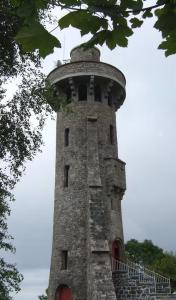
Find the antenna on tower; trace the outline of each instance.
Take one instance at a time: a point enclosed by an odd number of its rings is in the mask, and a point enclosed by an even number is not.
[[[64,32],[64,36],[63,47],[63,62],[65,59],[65,42],[66,44],[65,39],[65,34]]]
[[[70,62],[70,59],[66,59],[65,57],[66,47],[65,32],[64,34],[63,47],[63,59],[62,60],[64,64],[66,64]]]

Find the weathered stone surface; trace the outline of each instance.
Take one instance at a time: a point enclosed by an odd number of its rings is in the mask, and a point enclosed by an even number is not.
[[[146,300],[155,300],[159,299],[162,300],[176,299],[176,295],[172,294],[171,293],[170,281],[156,273],[152,272],[147,269],[143,269],[142,274],[139,268],[133,269],[127,264],[128,268],[124,271],[117,270],[113,272],[113,281],[117,298],[121,300],[134,300],[132,299],[139,300],[141,299]],[[135,265],[138,266],[140,265]]]
[[[73,48],[70,54],[71,56],[71,62],[78,61],[100,61],[100,52],[98,48],[94,47],[95,48],[87,49],[86,51],[81,47],[78,46],[78,47]]]
[[[102,64],[97,62],[91,62],[90,75],[86,77],[78,73],[77,62],[60,67],[48,76],[52,83],[56,83],[58,92],[67,93],[65,89],[71,83],[74,88],[75,95],[73,101],[68,105],[69,111],[59,112],[57,116],[56,170],[55,189],[55,198],[52,254],[48,296],[49,300],[55,300],[55,293],[57,288],[62,285],[66,285],[72,290],[73,300],[116,300],[116,296],[112,278],[111,266],[112,242],[119,239],[123,245],[123,233],[121,211],[121,200],[126,187],[125,178],[125,164],[118,157],[116,133],[116,124],[115,111],[117,107],[115,98],[120,96],[122,89],[116,86],[113,91],[113,86],[106,75],[114,68],[104,64],[102,73]],[[79,83],[83,81],[87,88],[87,101],[78,101],[78,91]],[[93,84],[99,84],[101,89],[101,102],[95,102]],[[63,251],[68,251],[67,268],[63,270]],[[64,186],[65,178],[65,166],[69,167],[68,180],[68,187]],[[69,129],[69,144],[65,147],[65,129]],[[108,104],[108,94],[112,89],[113,102]],[[69,72],[77,76],[72,82],[68,80]],[[80,62],[85,75],[87,62]],[[113,129],[113,140],[110,136],[110,125]],[[74,52],[74,62],[78,54]],[[124,84],[123,76],[119,75]],[[99,76],[94,78],[91,74]]]

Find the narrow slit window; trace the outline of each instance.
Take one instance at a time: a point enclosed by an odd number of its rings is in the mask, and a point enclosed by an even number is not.
[[[113,146],[114,142],[114,130],[112,125],[110,125],[110,144],[112,144]]]
[[[67,250],[63,250],[61,254],[61,264],[62,262],[61,269],[63,270],[67,270],[68,266],[68,251]]]
[[[65,145],[66,147],[69,146],[69,128],[66,128],[65,131]]]
[[[71,99],[71,91],[70,87],[67,87],[66,93],[66,97],[67,101],[70,101]]]
[[[81,101],[86,101],[87,99],[87,88],[86,84],[80,84],[78,90],[78,100]]]
[[[111,106],[112,106],[112,94],[110,94],[112,93],[108,94],[108,105]]]
[[[94,89],[94,93],[95,101],[97,102],[101,102],[101,89],[99,85],[96,85]]]
[[[64,186],[67,187],[68,187],[69,181],[69,165],[66,165],[64,171]]]

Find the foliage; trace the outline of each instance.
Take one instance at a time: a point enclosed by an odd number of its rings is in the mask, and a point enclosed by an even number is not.
[[[48,297],[44,295],[40,295],[42,296],[39,296],[39,300],[48,300]]]
[[[127,257],[132,261],[143,265],[161,274],[166,277],[170,277],[171,278],[173,283],[175,284],[176,278],[176,255],[172,253],[166,252],[162,249],[152,243],[152,241],[148,240],[144,240],[144,242],[139,242],[135,239],[131,239],[125,245]]]
[[[32,61],[36,66],[39,65],[39,56],[33,53],[29,53],[23,54],[21,47],[19,47],[15,40],[15,36],[16,36],[23,23],[23,19],[16,15],[13,7],[10,3],[10,0],[0,0],[0,20],[1,18],[0,27],[0,46],[1,44],[0,51],[0,84],[7,80],[7,78],[21,74],[22,74],[29,64]]]
[[[19,285],[23,278],[14,265],[8,264],[1,258],[0,259],[0,300],[10,300],[13,298],[10,296],[10,292],[17,292],[20,290]]]
[[[165,253],[164,257],[160,260],[158,260],[153,264],[153,268],[155,271],[160,273],[171,278],[176,281],[176,255],[175,255],[171,253]]]
[[[40,300],[48,300],[47,291],[46,289],[46,294],[44,295],[42,295],[38,297],[39,299]]]
[[[91,37],[85,45],[85,47],[90,47],[98,44],[103,46],[104,42],[111,49],[115,48],[116,46],[127,47],[128,43],[128,39],[133,33],[135,28],[139,28],[147,18],[153,17],[155,21],[154,27],[161,32],[163,40],[157,48],[165,50],[165,55],[167,56],[176,53],[176,0],[156,0],[152,6],[146,6],[147,1],[143,0],[63,0],[59,1],[55,0],[47,0],[43,1],[39,0],[34,0],[30,1],[26,0],[11,0],[11,4],[13,5],[15,12],[15,16],[23,17],[23,21],[16,36],[16,40],[22,47],[24,51],[31,51],[38,48],[41,56],[44,57],[52,52],[55,47],[61,47],[59,40],[54,37],[50,32],[48,32],[42,22],[45,18],[38,18],[44,10],[45,11],[48,6],[59,7],[68,13],[58,20],[58,25],[61,30],[70,26],[70,25],[80,30],[81,36],[91,33]]]
[[[15,252],[11,242],[11,237],[8,233],[7,218],[10,213],[9,201],[14,199],[12,192],[13,188],[20,178],[25,168],[26,161],[31,160],[40,148],[42,141],[41,131],[44,125],[46,117],[51,114],[51,110],[46,101],[45,79],[40,67],[40,58],[38,53],[24,53],[21,48],[16,42],[15,37],[19,29],[23,23],[23,16],[16,15],[14,7],[9,0],[0,0],[0,41],[1,45],[0,50],[0,139],[0,158],[1,162],[0,171],[0,250]],[[0,259],[0,300],[11,300],[10,292],[15,291],[19,291],[19,284],[22,280],[22,276],[14,265],[6,263],[2,257]],[[13,80],[17,80],[18,87],[14,95],[8,96],[6,92],[10,89],[7,84]],[[47,88],[47,95],[50,97],[51,88]]]
[[[0,158],[2,163],[0,170],[0,248],[12,251],[13,247],[9,241],[9,236],[7,232],[7,217],[10,213],[9,204],[9,200],[14,200],[12,190],[20,178],[25,168],[26,160],[32,160],[42,144],[42,136],[41,132],[45,123],[46,116],[51,115],[50,107],[46,102],[45,95],[43,91],[45,86],[45,80],[43,75],[36,69],[29,68],[23,75],[22,79],[17,91],[11,99],[3,99],[4,101],[0,103],[0,111],[1,115],[0,120],[0,130],[1,134],[0,139]],[[7,273],[10,277],[14,270],[14,281],[15,279],[15,271],[17,275],[17,270],[12,268],[12,271]],[[9,286],[11,286],[13,281],[9,279]],[[0,284],[2,285],[1,279],[3,279],[3,275],[0,278]],[[7,268],[8,264],[4,264],[4,268]],[[49,88],[47,92],[49,96]]]
[[[132,239],[126,243],[125,247],[127,254],[128,258],[133,261],[144,265],[147,266],[151,266],[157,260],[159,260],[163,258],[164,256],[163,249],[162,249],[157,246],[153,244],[151,240],[144,240],[144,242],[138,242],[137,240],[133,239]]]

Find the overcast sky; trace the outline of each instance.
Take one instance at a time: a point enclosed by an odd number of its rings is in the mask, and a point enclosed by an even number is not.
[[[165,59],[164,52],[157,50],[161,35],[152,28],[152,23],[150,19],[140,30],[136,30],[135,36],[130,39],[129,48],[117,48],[111,51],[105,47],[101,47],[101,60],[114,65],[123,72],[127,80],[127,95],[126,100],[117,114],[117,121],[119,152],[119,158],[126,161],[127,190],[123,200],[122,208],[125,240],[133,238],[140,240],[149,239],[166,250],[176,250],[176,241],[175,237],[176,221],[176,127],[176,55]],[[42,153],[37,155],[33,162],[28,163],[26,172],[15,191],[16,201],[12,206],[12,212],[9,222],[9,231],[14,237],[17,251],[11,260],[16,262],[18,267],[25,277],[21,293],[15,296],[13,300],[37,300],[39,295],[47,288],[50,262],[52,233],[52,225],[54,194],[55,134],[55,122],[49,120],[44,132],[45,146]],[[71,49],[82,42],[78,31],[70,29],[61,34],[58,30],[55,34],[60,36],[62,43],[65,39],[65,48],[54,51],[55,53],[47,57],[44,63],[45,72],[49,73],[55,66],[56,61],[69,58],[69,54]]]

